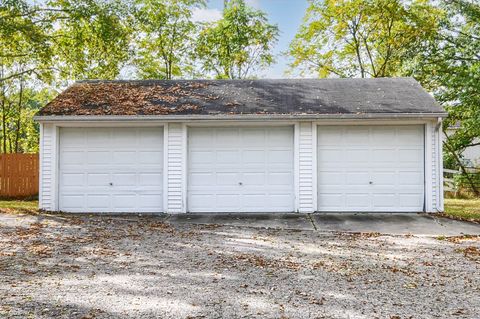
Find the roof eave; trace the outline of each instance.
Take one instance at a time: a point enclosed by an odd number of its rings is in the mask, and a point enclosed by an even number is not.
[[[206,115],[47,115],[40,115],[34,116],[34,120],[39,122],[82,121],[96,121],[100,122],[105,121],[176,121],[203,120],[209,120],[236,121],[240,120],[257,121],[282,120],[298,120],[347,119],[400,119],[441,118],[447,117],[447,113],[442,112],[436,113],[368,113],[346,114],[242,114],[234,115],[228,114]]]

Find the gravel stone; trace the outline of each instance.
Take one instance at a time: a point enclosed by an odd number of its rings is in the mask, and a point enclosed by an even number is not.
[[[209,225],[170,225],[155,217],[131,217],[37,215],[0,219],[0,318],[279,318],[477,318],[480,311],[479,237],[453,239],[407,236],[381,236],[375,233],[357,234],[322,233],[309,230],[264,229],[249,227]]]

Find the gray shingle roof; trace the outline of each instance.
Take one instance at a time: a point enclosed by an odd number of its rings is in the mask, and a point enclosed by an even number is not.
[[[445,113],[439,104],[412,78],[378,78],[376,79],[292,79],[270,80],[186,80],[104,81],[100,80],[76,82],[44,107],[38,115],[42,116],[57,115],[71,116],[80,115],[197,115],[282,114],[293,115],[312,114],[316,115],[325,114],[331,115],[340,114],[398,114],[403,113],[434,114]]]

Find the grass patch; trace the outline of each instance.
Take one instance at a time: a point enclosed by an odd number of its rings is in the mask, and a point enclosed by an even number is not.
[[[18,213],[30,213],[28,214],[37,213],[38,211],[38,201],[36,200],[27,201],[19,200],[0,200],[0,212],[13,214]]]
[[[480,199],[445,199],[445,210],[444,214],[445,216],[457,219],[478,222],[480,223]]]

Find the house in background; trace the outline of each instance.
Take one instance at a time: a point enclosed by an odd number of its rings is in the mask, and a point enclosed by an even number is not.
[[[480,145],[474,145],[476,146],[467,147],[461,154],[463,164],[466,168],[470,168],[470,169],[474,168],[476,169],[480,168]],[[446,134],[449,136],[455,133],[455,132],[459,127],[457,124],[456,126],[452,126],[447,128]],[[480,139],[476,139],[471,142],[476,143],[480,143]]]
[[[149,81],[88,81],[75,83],[42,109],[36,117],[41,126],[40,157],[41,162],[39,208],[51,211],[80,212],[156,212],[179,213],[228,212],[432,212],[443,211],[441,123],[446,113],[412,78],[382,78],[378,79],[340,79]]]

